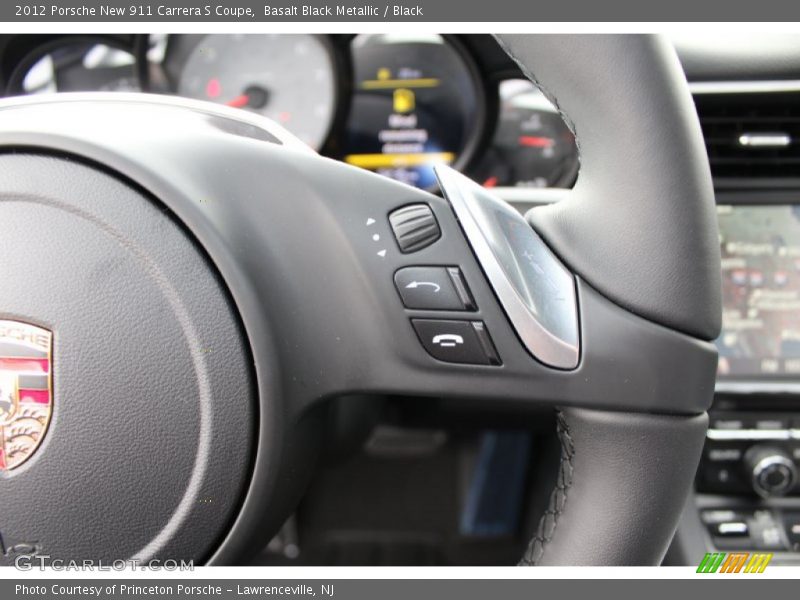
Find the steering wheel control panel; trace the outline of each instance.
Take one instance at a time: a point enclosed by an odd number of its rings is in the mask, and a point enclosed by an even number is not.
[[[545,365],[558,369],[572,370],[579,366],[580,348],[576,284],[573,276],[550,250],[518,212],[455,170],[443,164],[434,168],[442,190],[481,268],[510,323],[529,354]],[[394,284],[406,310],[474,312],[479,310],[460,267],[451,265],[406,265],[394,273]],[[445,362],[482,365],[500,365],[501,361],[484,322],[480,320],[412,318],[412,324],[423,346],[432,357]],[[394,209],[388,216],[389,225],[401,254],[412,254],[428,248],[442,238],[442,229],[428,203],[414,203]]]
[[[434,169],[442,189],[481,267],[515,331],[530,354],[547,366],[569,370],[578,367],[580,352],[576,286],[573,276],[514,209],[450,167],[438,164]],[[405,309],[463,311],[468,312],[478,310],[460,268],[456,266],[406,266],[395,272],[394,282]],[[423,346],[432,357],[447,362],[492,365],[502,364],[483,321],[476,320],[412,319],[413,326]],[[389,214],[389,223],[401,253],[410,254],[429,247],[442,237],[442,231],[430,206],[423,202],[398,208]]]
[[[396,271],[394,277],[395,286],[405,308],[413,310],[475,312],[477,307],[461,269],[457,266],[406,266]],[[422,345],[432,357],[445,362],[480,365],[500,365],[501,361],[484,322],[477,320],[411,318],[411,322]],[[441,237],[441,232],[430,207],[425,204],[415,204],[392,211],[389,217],[390,223],[401,252],[410,253],[428,246]]]

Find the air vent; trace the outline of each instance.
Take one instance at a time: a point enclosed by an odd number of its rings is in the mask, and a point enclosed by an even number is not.
[[[726,180],[770,179],[775,180],[800,180],[800,92],[710,93],[694,94],[711,166],[712,174],[717,181]]]

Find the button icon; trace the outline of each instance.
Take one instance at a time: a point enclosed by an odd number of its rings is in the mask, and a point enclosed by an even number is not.
[[[441,335],[437,335],[433,337],[432,342],[433,344],[438,345],[442,347],[454,347],[459,344],[463,344],[464,340],[462,336],[454,334],[443,334]]]
[[[393,98],[393,103],[394,111],[401,114],[411,113],[415,109],[416,103],[415,95],[413,91],[405,88],[399,88],[394,91]]]
[[[438,284],[433,282],[424,281],[420,282],[415,280],[409,283],[404,287],[407,289],[415,289],[421,286],[429,286],[432,290],[433,293],[438,293],[442,287]]]

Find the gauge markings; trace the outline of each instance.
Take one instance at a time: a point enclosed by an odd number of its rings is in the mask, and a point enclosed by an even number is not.
[[[520,146],[539,148],[550,148],[555,145],[555,141],[551,138],[538,136],[523,135],[518,138],[518,142]]]
[[[570,187],[576,179],[578,168],[578,154],[573,135],[555,108],[531,81],[510,79],[502,81],[499,87],[500,109],[493,142],[473,171],[476,179],[484,181],[484,187]]]
[[[213,35],[203,36],[198,40],[184,36],[174,36],[171,43],[193,45],[182,53],[176,50],[175,56],[186,56],[185,62],[178,66],[177,93],[185,96],[206,100],[259,114],[283,124],[292,133],[311,147],[318,149],[324,144],[332,127],[337,104],[337,79],[333,57],[322,37],[311,35]]]

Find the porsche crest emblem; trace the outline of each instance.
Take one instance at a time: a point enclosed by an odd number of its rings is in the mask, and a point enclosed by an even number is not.
[[[46,434],[52,410],[52,364],[51,359],[52,335],[50,331],[29,324],[0,319],[0,472],[7,472],[20,466],[36,451]]]

